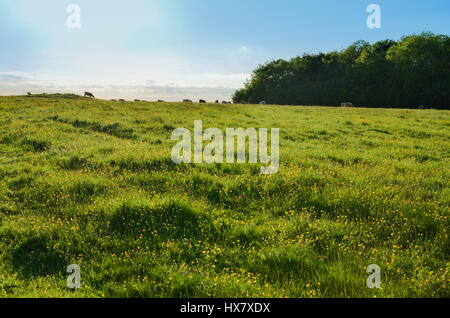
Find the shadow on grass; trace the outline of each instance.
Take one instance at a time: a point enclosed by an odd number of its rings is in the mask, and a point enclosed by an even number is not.
[[[53,275],[65,272],[66,267],[68,264],[62,254],[50,251],[46,247],[46,239],[41,236],[36,236],[28,238],[15,249],[12,255],[12,263],[15,268],[19,269],[24,277],[36,277],[48,275]]]
[[[212,221],[208,215],[197,212],[183,203],[175,200],[167,200],[155,205],[145,202],[141,202],[125,201],[115,212],[110,220],[110,230],[124,234],[137,236],[141,234],[150,235],[156,231],[161,236],[169,239],[198,238],[204,237],[207,233],[213,230]]]

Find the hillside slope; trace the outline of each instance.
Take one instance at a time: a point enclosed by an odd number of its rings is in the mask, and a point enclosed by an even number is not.
[[[450,259],[449,181],[450,118],[449,111],[260,106],[133,102],[118,102],[47,96],[43,97],[0,97],[0,296],[126,297],[388,297],[449,296]],[[192,130],[196,119],[203,120],[203,128],[280,128],[280,170],[270,177],[259,174],[259,164],[174,165],[171,160],[171,132],[180,126]],[[76,291],[68,290],[66,267],[74,263],[81,267],[82,287]],[[382,289],[368,289],[366,267],[376,263],[382,268]]]

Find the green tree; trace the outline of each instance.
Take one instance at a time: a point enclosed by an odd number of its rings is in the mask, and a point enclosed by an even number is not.
[[[372,45],[364,41],[357,41],[342,51],[316,54],[306,54],[289,60],[275,60],[259,66],[253,73],[251,79],[244,84],[244,88],[234,92],[233,101],[237,103],[257,103],[262,100],[275,104],[308,105],[337,105],[344,101],[350,101],[356,105],[368,107],[417,107],[421,105],[444,109],[450,108],[450,40],[448,36],[424,33],[405,37],[398,42],[387,40],[377,42]]]

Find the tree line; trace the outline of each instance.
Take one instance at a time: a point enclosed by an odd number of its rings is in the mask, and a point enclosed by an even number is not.
[[[446,35],[437,35],[430,32],[403,37],[400,41],[384,40],[371,44],[365,41],[357,41],[344,50],[317,54],[306,54],[287,61],[282,59],[272,61],[258,67],[242,89],[236,91],[233,97],[233,102],[254,104],[264,101],[270,104],[336,106],[344,102],[350,102],[357,106],[365,107],[410,108],[426,107],[440,109],[450,109],[450,38]]]

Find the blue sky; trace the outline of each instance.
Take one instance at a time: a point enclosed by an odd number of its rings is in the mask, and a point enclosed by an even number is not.
[[[275,58],[289,58],[306,53],[324,52],[343,49],[355,41],[362,39],[372,42],[383,39],[398,39],[404,35],[429,31],[439,34],[450,34],[450,1],[446,0],[341,0],[156,0],[69,0],[1,0],[0,5],[0,95],[47,92],[68,92],[81,93],[87,89],[104,98],[129,98],[178,100],[183,98],[230,99],[232,94],[258,65]],[[369,4],[378,4],[381,8],[382,29],[369,29],[366,25],[367,14],[366,9]],[[81,7],[81,29],[69,29],[66,24],[67,15],[66,8],[74,2]]]

